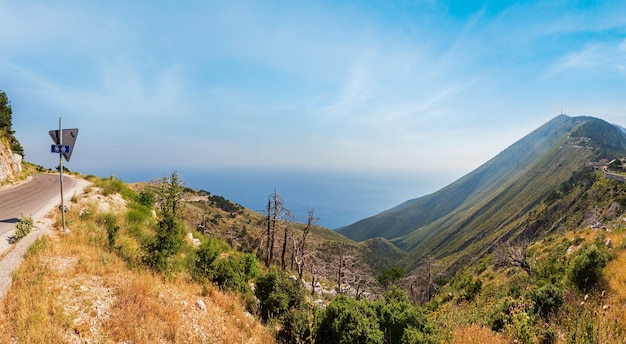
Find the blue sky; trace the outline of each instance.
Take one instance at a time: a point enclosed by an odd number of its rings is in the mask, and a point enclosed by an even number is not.
[[[30,161],[52,168],[58,159],[50,153],[47,131],[56,128],[61,115],[65,126],[81,129],[69,169],[104,175],[122,168],[195,169],[283,169],[414,175],[439,188],[472,170],[564,110],[571,116],[590,115],[626,126],[626,3],[618,1],[383,1],[22,1],[0,0],[0,87],[12,102],[15,129]]]

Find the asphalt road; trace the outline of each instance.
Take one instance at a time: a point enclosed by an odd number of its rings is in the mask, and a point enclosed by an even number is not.
[[[38,174],[32,176],[31,180],[11,188],[0,190],[0,236],[14,228],[19,219],[22,215],[31,216],[37,213],[50,204],[56,198],[60,200],[60,193],[59,176],[54,174]],[[64,176],[64,190],[69,190],[73,188],[75,183],[74,178]]]

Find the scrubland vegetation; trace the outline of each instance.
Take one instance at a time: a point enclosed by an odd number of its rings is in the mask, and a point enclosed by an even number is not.
[[[538,219],[546,226],[560,227],[535,240],[520,240],[497,246],[487,255],[449,275],[437,275],[439,261],[433,260],[433,275],[426,298],[418,296],[399,266],[378,270],[376,283],[379,293],[349,295],[339,288],[338,293],[312,294],[295,276],[299,271],[280,261],[280,253],[267,265],[261,231],[267,228],[262,215],[252,214],[222,198],[208,195],[194,227],[185,191],[176,173],[151,184],[128,186],[117,179],[88,177],[94,182],[85,195],[74,198],[67,220],[71,233],[54,232],[31,246],[26,261],[15,275],[11,289],[0,304],[1,343],[30,342],[65,343],[70,342],[275,343],[623,343],[626,336],[626,241],[626,223],[617,209],[626,197],[626,185],[603,179],[589,170],[586,175],[578,173],[528,213],[529,223]],[[350,242],[315,228],[312,235],[324,243],[310,247],[337,253],[335,259],[343,259]],[[313,276],[313,267],[302,272],[307,284],[314,278],[331,283],[337,276]],[[247,225],[236,239],[230,234],[238,219]],[[293,239],[302,233],[305,225],[295,225]],[[332,262],[332,254],[323,258]],[[223,233],[215,228],[225,226]]]

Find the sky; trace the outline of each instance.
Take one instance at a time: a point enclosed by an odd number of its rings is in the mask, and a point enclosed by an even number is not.
[[[0,90],[7,92],[13,111],[13,126],[29,161],[48,167],[56,166],[59,157],[50,153],[48,131],[58,128],[60,116],[65,128],[80,128],[69,169],[104,176],[128,169],[250,171],[292,170],[325,173],[366,174],[422,180],[421,186],[412,185],[414,196],[435,191],[469,172],[560,113],[572,116],[591,115],[626,127],[626,1],[466,1],[462,0],[336,1],[137,1],[34,1],[0,0]]]

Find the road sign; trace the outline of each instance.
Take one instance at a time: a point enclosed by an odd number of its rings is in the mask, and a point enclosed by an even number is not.
[[[52,145],[51,146],[51,153],[70,153],[70,146],[68,145],[64,145],[54,144]]]
[[[71,129],[62,129],[62,142],[59,137],[59,130],[50,130],[49,134],[55,144],[57,145],[61,144],[69,147],[69,151],[56,152],[58,153],[62,153],[65,160],[69,162],[71,155],[73,151],[73,146],[76,140],[79,131],[76,127]]]

